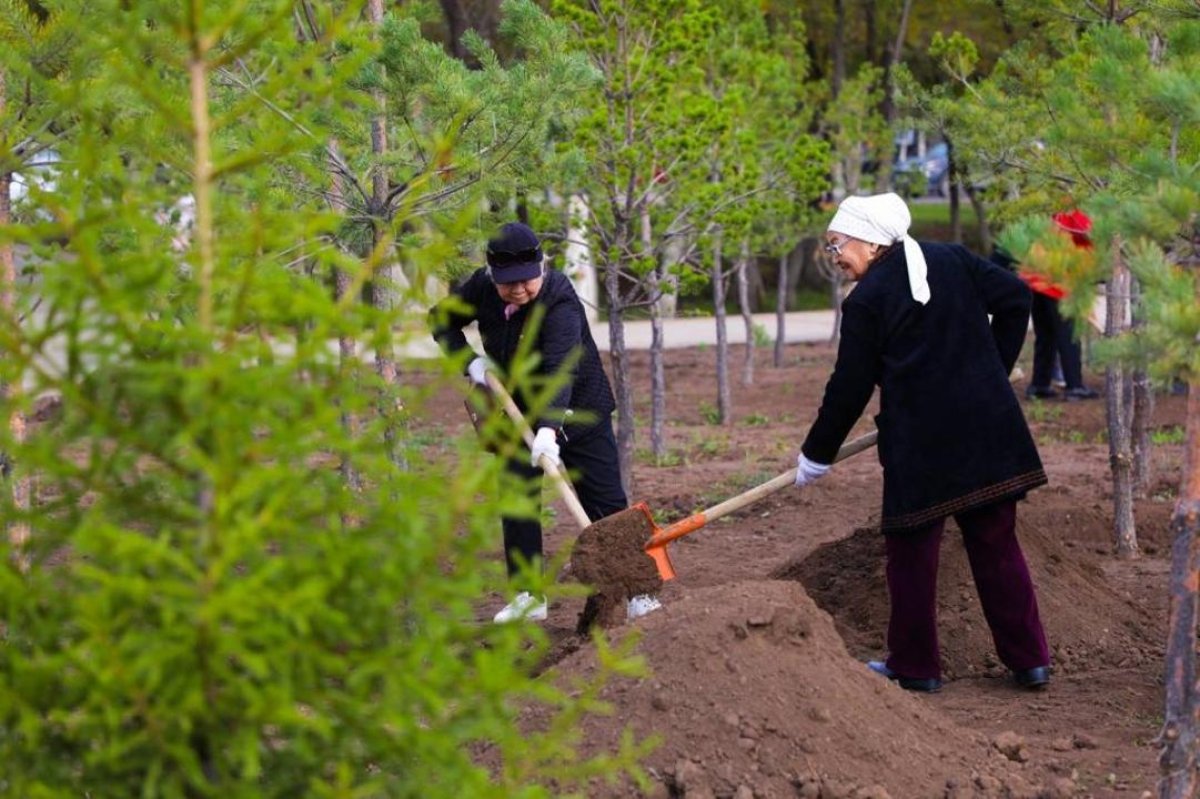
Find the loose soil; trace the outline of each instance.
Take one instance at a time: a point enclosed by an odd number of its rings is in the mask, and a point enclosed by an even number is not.
[[[908,693],[867,670],[862,661],[882,656],[888,608],[878,523],[882,473],[872,450],[837,464],[827,477],[803,489],[789,488],[670,545],[678,577],[662,586],[663,610],[608,631],[613,636],[635,635],[651,675],[612,682],[602,694],[614,712],[581,723],[583,752],[611,751],[626,727],[640,737],[657,736],[661,743],[644,761],[653,783],[649,791],[596,783],[591,796],[778,797],[1140,797],[1155,789],[1157,769],[1155,739],[1161,723],[1170,517],[1180,474],[1184,397],[1160,394],[1154,420],[1166,442],[1155,448],[1153,491],[1135,507],[1142,557],[1126,561],[1113,556],[1112,513],[1103,402],[1022,401],[1051,482],[1018,505],[1018,533],[1034,578],[1053,656],[1053,683],[1041,693],[1016,690],[995,655],[954,523],[944,538],[939,587],[939,624],[946,687],[936,695]],[[646,501],[661,522],[707,507],[788,469],[815,414],[835,353],[826,344],[788,347],[784,368],[771,369],[769,349],[760,350],[754,386],[734,386],[734,420],[724,427],[708,423],[716,397],[712,349],[672,350],[667,355],[669,457],[657,466],[644,454],[650,395],[647,355],[633,353],[639,455],[630,501]],[[595,673],[595,650],[576,633],[585,599],[574,597],[553,602],[545,628],[554,646],[541,679],[563,680]],[[438,402],[430,422],[452,431],[470,428],[460,402]],[[563,511],[545,539],[551,553],[578,535]],[[498,594],[478,614],[485,621],[505,601]],[[870,431],[871,408],[850,436]],[[1101,389],[1103,378],[1090,374],[1089,384]],[[731,353],[738,367],[744,350]]]

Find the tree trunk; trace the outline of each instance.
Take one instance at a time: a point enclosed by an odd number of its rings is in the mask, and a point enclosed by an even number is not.
[[[344,179],[336,166],[330,165],[330,203],[336,213],[344,214],[346,210],[346,188]],[[355,340],[348,336],[338,336],[338,343],[340,368],[344,373],[357,370]],[[355,492],[362,489],[361,477],[348,455],[342,453],[339,469],[340,473],[347,487]],[[341,398],[334,399],[341,406],[340,419],[341,425],[348,438],[352,439],[358,436],[359,421],[355,413],[346,409],[346,402]],[[335,299],[341,301],[351,291],[352,285],[351,277],[345,270],[335,267],[333,274]],[[337,156],[340,148],[337,139],[330,139],[328,150],[332,157]]]
[[[1159,799],[1192,799],[1200,793],[1200,733],[1200,697],[1197,692],[1196,675],[1197,604],[1199,599],[1197,576],[1200,571],[1200,379],[1193,378],[1190,383],[1187,406],[1185,458],[1179,494],[1170,526],[1173,541],[1169,597],[1168,636],[1165,669],[1165,701],[1164,724],[1158,740],[1160,747]]]
[[[749,286],[749,263],[751,258],[749,240],[743,239],[741,251],[736,271],[739,309],[742,317],[745,329],[745,351],[742,374],[742,386],[753,386],[754,374],[754,358],[755,354],[754,323],[750,307]]]
[[[951,232],[951,241],[956,244],[961,244],[963,240],[961,216],[960,183],[958,165],[953,144],[947,139],[948,168],[947,172],[948,178],[947,182]]]
[[[786,338],[786,322],[788,279],[788,252],[785,247],[779,261],[777,283],[776,314],[777,323],[773,357],[773,368],[782,368],[783,364]]]
[[[665,387],[663,321],[662,309],[658,301],[661,297],[661,293],[649,306],[652,335],[650,354],[651,388],[651,448],[656,461],[661,463],[666,455],[666,448],[664,432],[666,408],[666,391]],[[642,209],[642,244],[644,257],[654,257],[653,232],[648,206]],[[653,268],[653,292],[661,292],[664,281],[664,265],[662,259],[657,259]]]
[[[5,314],[11,317],[16,315],[16,292],[17,278],[14,248],[10,241],[1,241],[0,246],[0,307]],[[5,478],[10,479],[14,505],[18,513],[30,510],[32,493],[31,478],[17,469],[10,453],[0,453],[0,464]],[[13,384],[0,384],[0,389],[10,410],[9,423],[13,441],[19,446],[25,442],[27,420],[19,405],[19,398],[22,387],[19,380]],[[16,561],[22,570],[28,569],[29,562],[23,550],[30,536],[30,528],[25,521],[9,522],[7,533]],[[0,228],[11,224],[11,172],[0,172]],[[0,69],[0,116],[4,114],[6,103],[6,73]]]
[[[659,297],[657,303],[662,319],[676,318],[677,311],[679,288],[677,269],[684,260],[689,244],[687,237],[669,230],[663,249],[661,263],[662,267],[659,280]]]
[[[1106,395],[1110,458],[1113,487],[1114,517],[1114,530],[1117,556],[1127,558],[1135,557],[1139,554],[1133,510],[1133,464],[1131,434],[1131,397],[1127,368],[1114,363],[1106,371]],[[1124,334],[1129,328],[1130,287],[1131,275],[1122,255],[1119,242],[1114,242],[1113,273],[1108,286],[1106,332],[1106,337],[1114,337]]]
[[[718,420],[720,424],[728,424],[731,417],[731,404],[728,371],[728,346],[726,328],[726,315],[725,308],[726,296],[723,271],[722,252],[722,234],[718,231],[713,238],[713,261],[711,274],[716,330],[716,369],[718,396]]]
[[[599,284],[588,238],[588,220],[590,209],[587,198],[580,194],[571,194],[567,202],[567,239],[564,250],[565,272],[571,280],[584,308],[586,319],[589,324],[597,320],[599,305]]]
[[[894,130],[897,116],[895,97],[895,69],[901,62],[913,0],[904,0],[894,42],[886,54],[884,64],[884,94],[882,102],[882,115],[889,135]],[[890,146],[880,159],[880,166],[876,181],[876,189],[881,192],[891,190],[893,175],[893,165]]]
[[[832,55],[831,98],[836,100],[845,81],[846,68],[845,47],[845,27],[846,17],[844,0],[835,0],[835,21],[832,44]]]
[[[661,464],[667,455],[665,436],[666,396],[664,356],[664,325],[663,318],[656,304],[650,306],[652,336],[650,354],[651,388],[651,448],[656,461]]]
[[[1154,398],[1152,385],[1147,369],[1138,367],[1132,372],[1133,408],[1132,431],[1133,475],[1133,488],[1135,496],[1144,497],[1148,495],[1153,478],[1153,446],[1151,438],[1151,429],[1154,410]],[[1133,277],[1131,284],[1133,290],[1132,307],[1134,329],[1143,327],[1144,321],[1141,309],[1141,296],[1140,283]]]
[[[462,42],[462,36],[467,28],[466,16],[462,7],[461,0],[441,0],[441,6],[447,29],[447,36],[450,53],[456,58],[463,61],[467,59],[468,53]]]
[[[386,96],[382,90],[376,89],[371,92],[376,111],[370,124],[372,154],[375,162],[372,173],[372,198],[373,252],[371,257],[383,258],[384,266],[378,270],[370,284],[370,298],[372,306],[386,316],[390,316],[398,306],[397,293],[398,265],[394,263],[390,246],[387,256],[380,253],[391,234],[389,227],[391,221],[388,207],[388,178],[383,163],[388,151],[386,107]],[[393,350],[391,336],[385,336],[377,347],[375,357],[375,370],[381,381],[380,394],[376,402],[376,409],[383,424],[385,449],[390,462],[401,468],[406,467],[399,440],[400,417],[393,390],[399,381],[399,369]],[[375,36],[380,32],[384,20],[384,0],[368,0],[368,17]]]
[[[608,302],[610,357],[618,416],[617,441],[622,487],[627,497],[632,495],[632,472],[634,459],[635,429],[633,414],[632,390],[624,332],[623,301],[620,295],[620,264],[612,262],[611,258],[605,258],[605,286]],[[624,245],[626,237],[619,232],[618,239],[619,247],[610,249],[608,254],[627,251]]]
[[[840,327],[842,315],[842,291],[844,280],[841,270],[830,262],[828,271],[831,294],[831,305],[835,312],[830,339],[830,343],[836,346],[840,339]]]
[[[993,238],[987,219],[985,207],[975,191],[966,182],[962,182],[962,189],[967,196],[976,215],[978,235],[980,244],[980,252],[985,254],[990,253],[992,248]]]

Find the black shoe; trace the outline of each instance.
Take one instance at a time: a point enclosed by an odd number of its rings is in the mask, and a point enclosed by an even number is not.
[[[911,691],[929,693],[940,691],[942,684],[941,680],[936,678],[910,678],[897,675],[882,661],[869,661],[867,665],[869,669],[897,683],[901,688]]]
[[[1033,690],[1041,689],[1049,683],[1050,679],[1050,669],[1047,665],[1028,669],[1013,671],[1013,678],[1018,687]]]
[[[1094,399],[1099,398],[1100,394],[1094,390],[1083,386],[1067,388],[1064,394],[1066,401],[1074,401]]]
[[[1026,398],[1033,399],[1051,399],[1058,397],[1058,392],[1050,386],[1037,386],[1030,384],[1025,391]]]

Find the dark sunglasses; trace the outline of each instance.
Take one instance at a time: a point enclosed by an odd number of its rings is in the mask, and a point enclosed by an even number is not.
[[[489,265],[501,268],[514,265],[542,261],[542,249],[537,248],[514,252],[490,251],[487,256]]]

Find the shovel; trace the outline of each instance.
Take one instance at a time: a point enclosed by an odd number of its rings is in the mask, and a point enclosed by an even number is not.
[[[766,482],[705,510],[695,513],[664,528],[660,528],[655,524],[647,506],[643,503],[633,506],[644,514],[654,531],[644,550],[654,561],[660,577],[664,580],[672,580],[676,575],[666,548],[669,543],[698,529],[709,523],[743,508],[784,488],[794,485],[797,469],[794,468]],[[877,444],[878,431],[872,431],[843,445],[832,460],[834,464]]]
[[[581,530],[588,527],[591,522],[563,471],[548,456],[543,456],[538,464],[551,479],[567,506],[569,511]],[[503,409],[510,419],[517,427],[526,445],[532,448],[534,437],[533,432],[510,395],[496,376],[487,370],[485,377],[488,387],[499,401]]]
[[[674,579],[676,574],[666,549],[669,543],[714,521],[794,484],[796,472],[794,468],[764,483],[719,504],[661,528],[655,522],[647,505],[643,502],[599,520],[585,528],[577,540],[571,564],[580,581],[597,586],[610,595],[634,596],[643,593],[656,593],[663,581]],[[834,464],[876,444],[877,430],[845,443],[834,458]]]

